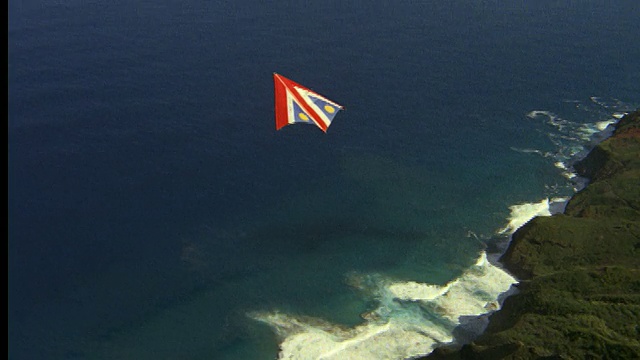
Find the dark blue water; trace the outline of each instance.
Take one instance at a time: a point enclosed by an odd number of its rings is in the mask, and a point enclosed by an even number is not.
[[[255,1],[63,1],[17,0],[9,3],[8,110],[9,357],[13,359],[151,359],[276,358],[278,342],[270,329],[247,318],[246,312],[276,309],[352,326],[361,322],[360,314],[376,305],[345,285],[345,274],[376,272],[402,279],[442,284],[455,278],[473,263],[483,246],[469,231],[488,239],[504,224],[512,204],[571,194],[571,186],[549,159],[513,151],[514,147],[557,151],[547,132],[556,130],[525,117],[532,110],[547,110],[578,123],[606,120],[615,112],[637,108],[640,89],[640,8],[635,1],[523,2],[507,4],[491,1],[368,3],[321,2],[272,4]],[[280,73],[346,106],[326,133],[300,124],[274,131],[272,71]]]

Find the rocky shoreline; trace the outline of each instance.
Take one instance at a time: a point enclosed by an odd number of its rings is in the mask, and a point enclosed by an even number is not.
[[[577,172],[591,181],[587,186],[571,198],[562,214],[535,218],[516,231],[506,251],[500,259],[505,268],[520,280],[517,293],[505,299],[502,309],[491,315],[486,331],[472,342],[461,346],[438,348],[424,359],[640,359],[640,109],[623,117],[617,124],[612,136],[598,144],[585,158],[574,166]]]

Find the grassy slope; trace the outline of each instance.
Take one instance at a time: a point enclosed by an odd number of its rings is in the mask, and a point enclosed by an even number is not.
[[[507,269],[520,279],[519,293],[506,299],[503,309],[493,314],[487,331],[473,343],[458,349],[438,349],[428,359],[529,359],[546,358],[569,359],[640,359],[640,110],[624,117],[618,124],[614,135],[600,144],[575,168],[591,180],[590,184],[571,199],[564,214],[535,218],[516,232],[508,249],[501,259]]]

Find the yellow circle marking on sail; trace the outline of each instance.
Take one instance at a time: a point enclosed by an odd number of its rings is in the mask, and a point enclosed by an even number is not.
[[[309,119],[307,115],[303,113],[298,113],[298,117],[303,121],[308,121]]]
[[[335,110],[332,106],[328,105],[326,105],[325,104],[324,109],[327,113],[331,114],[335,112]]]

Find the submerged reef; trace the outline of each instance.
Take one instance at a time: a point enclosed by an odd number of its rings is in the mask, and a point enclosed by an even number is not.
[[[640,359],[640,109],[623,117],[617,124],[613,135],[600,143],[582,160],[573,166],[577,172],[591,181],[570,200],[563,214],[535,218],[517,230],[499,262],[520,280],[516,293],[505,300],[502,309],[492,314],[486,331],[472,342],[461,346],[438,348],[424,359]]]

